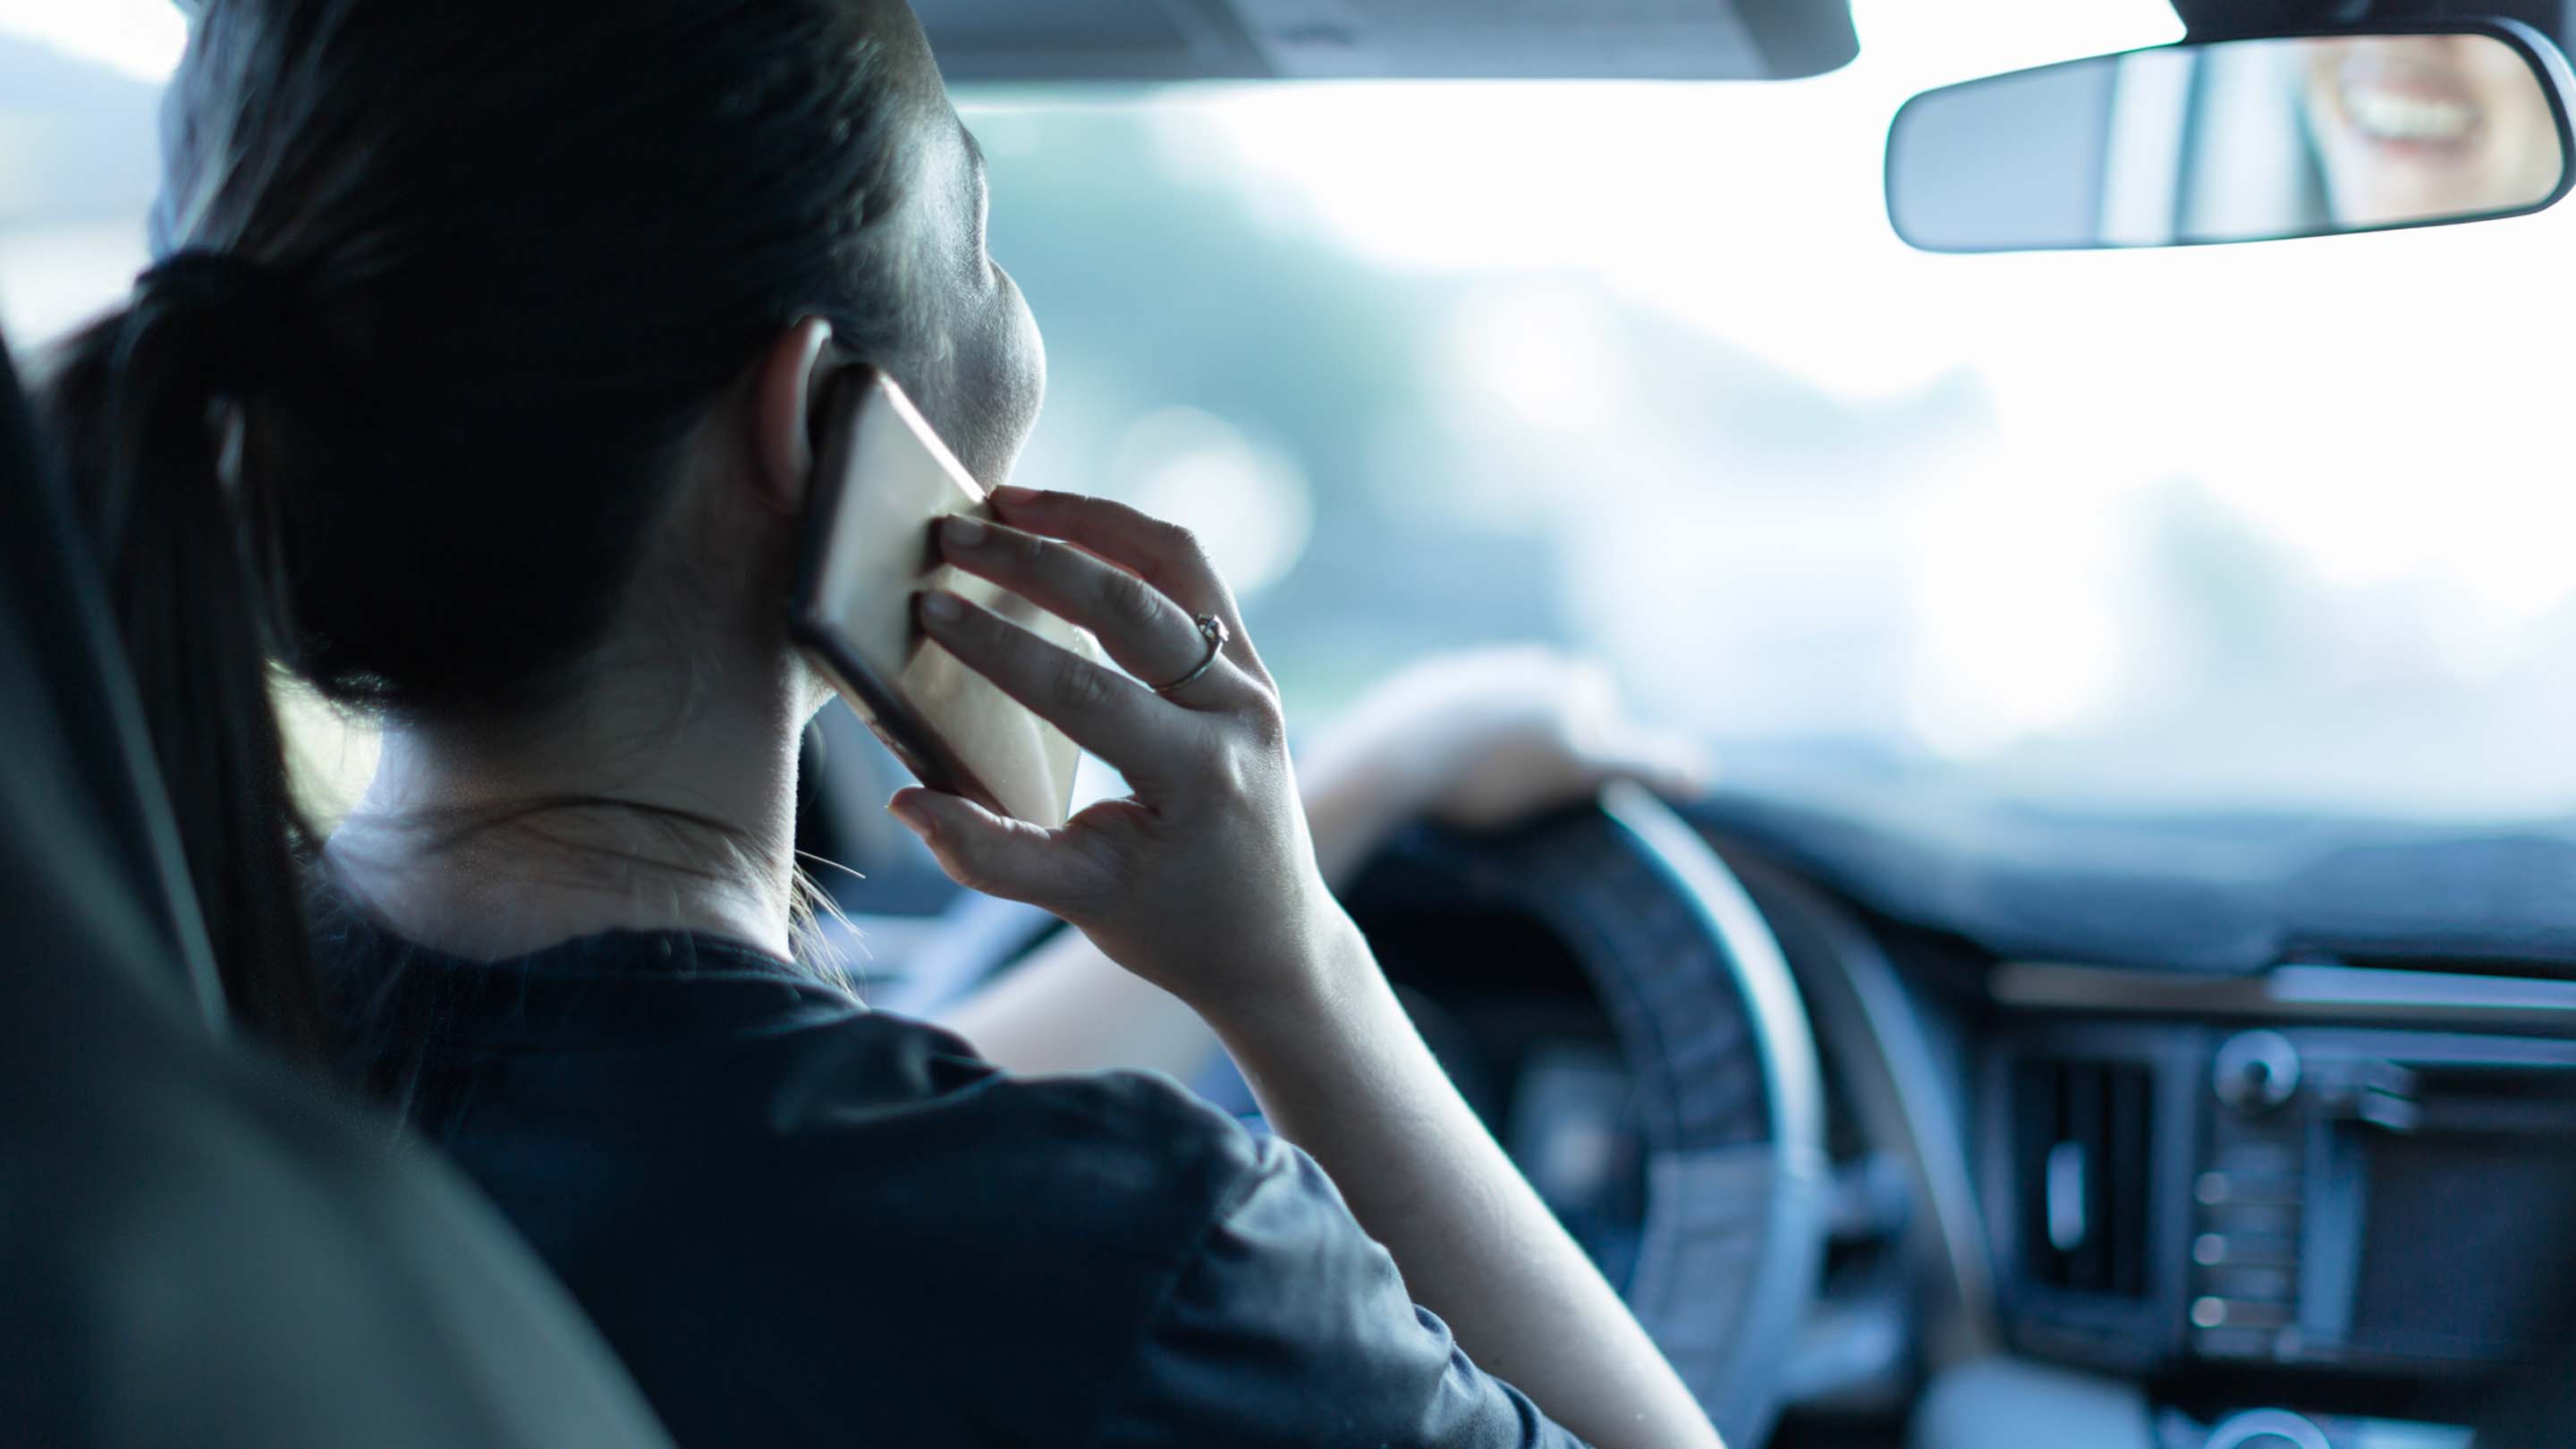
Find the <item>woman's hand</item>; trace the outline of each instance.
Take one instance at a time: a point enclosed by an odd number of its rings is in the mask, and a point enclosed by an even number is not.
[[[1706,789],[1710,769],[1702,751],[1676,734],[1647,727],[1628,717],[1608,672],[1597,663],[1536,646],[1441,656],[1407,668],[1379,684],[1343,715],[1310,754],[1310,782],[1318,791],[1347,777],[1364,777],[1394,792],[1416,813],[1472,829],[1500,826],[1588,796],[1615,779],[1632,779],[1665,793],[1685,796]]]
[[[1607,671],[1592,662],[1534,646],[1438,657],[1403,670],[1372,689],[1306,751],[1304,773],[1312,833],[1327,879],[1339,883],[1398,823],[1418,815],[1469,828],[1498,827],[1590,796],[1611,781],[1629,778],[1666,794],[1688,796],[1706,789],[1710,768],[1702,751],[1678,735],[1647,728],[1627,716]]]
[[[971,889],[1039,906],[1075,925],[1110,958],[1215,1020],[1342,987],[1334,971],[1367,966],[1366,948],[1320,878],[1290,764],[1278,694],[1250,642],[1231,594],[1188,531],[1102,499],[1005,487],[992,495],[999,525],[952,517],[939,530],[943,558],[1093,632],[1126,676],[1063,650],[948,592],[924,596],[921,622],[934,641],[1121,772],[1133,793],[1089,806],[1056,831],[1000,817],[958,796],[913,787],[896,794],[889,808],[923,838],[947,874]],[[1197,616],[1220,620],[1230,640],[1206,672],[1166,696],[1136,681],[1179,681],[1208,657]]]

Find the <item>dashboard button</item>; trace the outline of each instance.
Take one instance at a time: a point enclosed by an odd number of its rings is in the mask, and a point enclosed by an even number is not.
[[[2229,1298],[2205,1293],[2194,1299],[2190,1307],[2190,1320],[2197,1329],[2231,1328],[2276,1331],[2289,1327],[2292,1316],[2287,1305],[2278,1301]]]
[[[2194,1197],[2204,1207],[2231,1205],[2260,1207],[2296,1205],[2301,1199],[2303,1184],[2297,1176],[2273,1174],[2261,1175],[2206,1171],[2194,1180]]]
[[[2222,1102],[2243,1114],[2260,1115],[2280,1106],[2296,1094],[2301,1076],[2301,1061],[2293,1044],[2281,1034],[2268,1029],[2237,1033],[2218,1048],[2213,1065],[2213,1088]]]
[[[2241,1266],[2292,1268],[2298,1263],[2295,1239],[2287,1236],[2208,1231],[2196,1237],[2192,1246],[2193,1262],[2202,1267]]]

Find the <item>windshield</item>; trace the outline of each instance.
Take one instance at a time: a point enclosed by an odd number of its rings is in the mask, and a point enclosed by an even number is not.
[[[1019,482],[1120,494],[1200,528],[1237,583],[1295,718],[1319,719],[1399,662],[1475,643],[1549,640],[1608,660],[1641,710],[1703,733],[1741,781],[1856,771],[2055,807],[2364,812],[2485,821],[2576,810],[2576,561],[2564,555],[2576,508],[2563,484],[2570,297],[2552,268],[2576,251],[2576,209],[2456,229],[2189,251],[1961,258],[1913,254],[1889,230],[1879,190],[1887,119],[1912,91],[1977,74],[2177,37],[2164,4],[1865,2],[1860,62],[1817,81],[1756,85],[1269,86],[1128,93],[982,92],[960,97],[991,161],[994,251],[1032,297],[1052,354],[1050,401]],[[135,214],[37,215],[0,206],[0,320],[24,340],[118,292],[141,258]]]

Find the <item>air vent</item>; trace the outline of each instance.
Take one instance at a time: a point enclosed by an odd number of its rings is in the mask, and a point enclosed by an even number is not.
[[[2014,1093],[2016,1176],[2020,1197],[2022,1262],[2027,1282],[2075,1293],[2134,1300],[2148,1293],[2148,1211],[2152,1199],[2153,1075],[2145,1063],[2041,1059],[2019,1064]]]

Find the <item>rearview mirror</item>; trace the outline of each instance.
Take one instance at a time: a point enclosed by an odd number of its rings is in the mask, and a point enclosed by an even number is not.
[[[2192,42],[2071,62],[1963,83],[1917,95],[1900,110],[1890,130],[1886,180],[1889,215],[1898,233],[1917,249],[1950,252],[2169,246],[2273,239],[2487,219],[2543,210],[2571,189],[2568,68],[2556,47],[2526,26],[2502,20],[2370,33]]]

